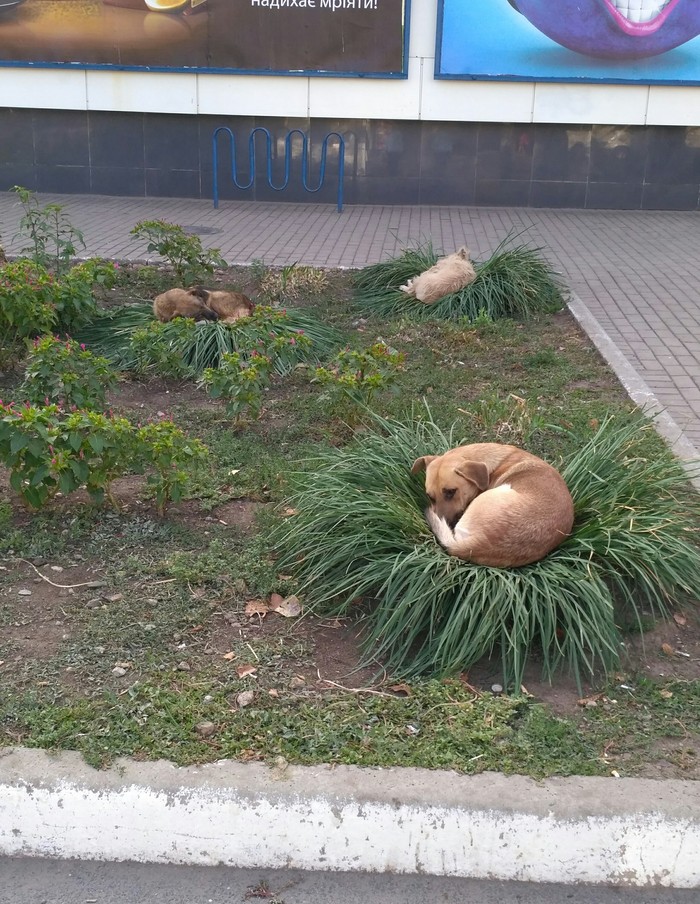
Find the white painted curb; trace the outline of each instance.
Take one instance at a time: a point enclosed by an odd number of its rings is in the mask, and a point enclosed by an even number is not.
[[[282,771],[258,764],[218,763],[201,767],[178,768],[169,763],[119,761],[110,771],[94,771],[75,753],[52,756],[37,750],[11,749],[0,752],[0,855],[13,855],[265,868],[413,873],[534,882],[595,883],[630,886],[700,887],[700,783],[598,778],[553,779],[540,783],[527,778],[489,773],[474,777],[415,769],[364,769],[353,767],[289,767]]]

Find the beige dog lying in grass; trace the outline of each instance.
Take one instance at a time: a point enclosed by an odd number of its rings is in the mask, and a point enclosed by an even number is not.
[[[478,564],[504,568],[521,566],[540,560],[554,549],[571,533],[574,519],[573,501],[563,478],[550,464],[517,447],[492,442],[459,447],[439,456],[424,456],[413,462],[412,473],[426,471],[425,485],[430,504],[425,517],[438,541],[449,554]]]
[[[154,299],[154,314],[162,322],[168,322],[176,317],[190,318],[198,320],[220,321],[226,323],[231,323],[252,313],[254,306],[250,299],[242,293],[225,291],[211,291],[199,286],[186,289],[177,288],[166,291]]]
[[[399,288],[408,295],[426,304],[433,304],[445,296],[456,292],[473,282],[476,278],[476,272],[470,259],[469,248],[463,247],[456,252],[440,259],[435,265],[407,282]]]

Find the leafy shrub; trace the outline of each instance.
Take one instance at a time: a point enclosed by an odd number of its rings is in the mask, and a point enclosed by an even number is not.
[[[511,240],[508,236],[485,263],[474,262],[477,279],[458,292],[448,295],[431,305],[427,305],[401,292],[399,286],[434,265],[439,258],[431,244],[403,251],[400,257],[365,267],[355,277],[355,299],[363,309],[381,316],[402,316],[420,320],[438,319],[475,321],[479,318],[530,317],[560,309],[563,302],[560,278],[540,255],[540,250],[521,245],[508,246]]]
[[[347,399],[356,405],[368,407],[377,391],[388,387],[394,383],[405,356],[389,347],[381,341],[364,350],[352,350],[348,348],[341,350],[330,364],[316,369],[315,380],[328,388],[327,393],[336,403]]]
[[[187,481],[187,470],[204,457],[206,449],[199,441],[190,439],[169,420],[136,427],[124,418],[88,411],[65,412],[57,405],[38,406],[0,403],[0,460],[9,468],[11,486],[31,508],[39,509],[60,491],[65,495],[83,486],[95,501],[102,502],[106,496],[114,502],[110,492],[110,484],[117,477],[128,473],[150,471],[148,481],[155,493],[161,512],[169,499],[178,500]]]
[[[424,522],[424,479],[409,472],[414,459],[425,454],[439,454],[468,440],[443,432],[429,418],[408,423],[383,422],[383,433],[362,434],[348,448],[323,451],[305,472],[293,476],[293,492],[285,504],[298,513],[286,519],[277,536],[281,570],[294,569],[302,580],[307,602],[320,612],[342,615],[358,612],[358,598],[365,599],[365,650],[393,672],[405,676],[458,673],[499,648],[506,687],[519,690],[527,658],[535,651],[541,657],[546,677],[565,663],[577,677],[601,665],[606,671],[618,667],[622,646],[617,624],[621,608],[640,625],[644,614],[663,615],[671,605],[696,592],[700,563],[698,536],[700,498],[688,489],[684,467],[664,451],[653,459],[646,454],[647,436],[654,428],[641,417],[621,426],[611,417],[590,438],[582,438],[562,471],[575,502],[576,518],[572,535],[542,561],[517,569],[490,568],[462,561],[443,552]]]
[[[23,338],[35,336],[55,329],[57,322],[55,304],[56,290],[54,277],[44,268],[31,261],[25,259],[7,263],[0,267],[0,331],[10,345]]]
[[[115,275],[114,265],[106,261],[93,260],[77,265],[58,278],[53,275],[43,266],[27,259],[20,259],[0,266],[0,328],[10,343],[52,331],[62,331],[71,332],[87,323],[96,315],[97,309],[92,288],[96,283],[109,286]]]
[[[186,233],[181,226],[160,220],[140,221],[131,231],[131,234],[147,242],[147,250],[158,254],[168,262],[181,286],[190,285],[201,281],[217,269],[227,266],[218,249],[204,249],[199,236]]]
[[[265,389],[269,387],[273,361],[268,356],[253,352],[247,359],[237,352],[223,355],[219,369],[205,369],[202,376],[202,383],[206,386],[211,398],[225,398],[227,414],[234,419],[236,423],[240,423],[244,414],[248,413],[252,419],[260,416]]]
[[[115,283],[117,274],[116,266],[110,261],[94,258],[78,264],[66,271],[56,283],[55,303],[58,329],[70,333],[95,319],[98,310],[94,294],[95,285],[109,290]]]
[[[21,254],[29,254],[31,258],[38,266],[53,270],[57,276],[68,270],[71,261],[75,256],[78,244],[85,248],[83,233],[72,224],[65,213],[63,206],[53,203],[41,207],[34,192],[20,186],[14,186],[11,190],[17,193],[24,212],[19,224],[19,236],[29,239],[29,244],[22,248]]]
[[[48,335],[37,339],[31,344],[25,367],[24,381],[21,388],[22,397],[35,405],[54,403],[66,408],[102,409],[105,405],[106,391],[115,384],[115,374],[106,358],[96,356],[72,340]]]

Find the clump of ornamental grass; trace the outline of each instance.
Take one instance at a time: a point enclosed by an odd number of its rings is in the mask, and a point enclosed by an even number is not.
[[[617,668],[624,650],[618,625],[623,617],[642,625],[642,618],[662,616],[696,590],[700,564],[698,541],[700,498],[688,488],[686,471],[669,453],[648,457],[650,422],[640,417],[624,424],[610,416],[593,435],[582,439],[561,469],[574,498],[576,517],[572,536],[542,561],[516,569],[499,569],[464,562],[445,553],[428,529],[422,513],[426,504],[423,476],[409,473],[414,459],[425,454],[440,454],[468,440],[440,430],[430,416],[408,422],[381,421],[381,431],[361,434],[346,448],[325,450],[292,477],[292,491],[284,506],[297,514],[286,518],[276,537],[280,568],[298,574],[307,604],[317,613],[364,618],[364,652],[397,676],[448,675],[468,670],[479,658],[499,653],[505,687],[518,692],[528,657],[536,654],[548,679],[563,665],[577,678]]]
[[[207,368],[218,368],[225,356],[241,351],[250,344],[251,338],[260,327],[255,314],[231,324],[220,322],[196,322],[179,318],[165,325],[154,321],[152,306],[148,304],[131,304],[105,311],[76,337],[94,352],[105,356],[122,370],[143,370],[144,348],[151,341],[154,347],[154,367],[165,358],[177,359],[181,376],[189,375],[198,376]],[[287,354],[274,360],[277,373],[284,374],[300,363],[317,364],[327,358],[340,344],[340,334],[306,310],[288,308],[284,311],[273,309],[274,320],[273,329],[278,335],[292,338],[300,333],[310,341],[299,344]],[[151,333],[144,341],[143,330]],[[133,341],[135,333],[139,340],[135,347]]]
[[[476,320],[484,317],[493,320],[509,317],[524,319],[559,310],[563,303],[563,287],[559,277],[541,255],[541,249],[513,243],[510,235],[496,249],[490,258],[482,262],[474,261],[476,280],[459,291],[448,295],[431,305],[424,304],[401,291],[400,286],[437,263],[438,257],[431,243],[405,249],[399,257],[368,266],[357,273],[354,281],[356,302],[364,311],[384,317],[406,317],[418,320]]]

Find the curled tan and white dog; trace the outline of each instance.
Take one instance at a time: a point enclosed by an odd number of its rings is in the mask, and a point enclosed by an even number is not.
[[[455,293],[471,283],[476,279],[476,272],[470,259],[469,248],[463,247],[456,252],[440,259],[432,267],[410,280],[399,288],[406,294],[426,304],[432,304],[449,294]]]
[[[242,293],[230,291],[214,290],[208,290],[200,285],[187,290],[196,295],[212,310],[216,313],[220,321],[227,323],[231,323],[237,320],[250,315],[255,307],[250,298]]]
[[[202,298],[189,289],[174,288],[159,295],[154,299],[153,308],[156,318],[163,323],[168,322],[177,317],[191,318],[197,321],[204,320],[215,321],[219,319],[218,314],[206,305]]]
[[[541,559],[557,547],[571,532],[574,520],[574,507],[570,493],[561,475],[545,461],[515,446],[493,443],[484,443],[458,447],[440,456],[428,455],[417,459],[412,466],[412,473],[426,471],[425,486],[430,505],[426,511],[426,519],[437,540],[449,554],[478,564],[503,568],[524,566]]]

